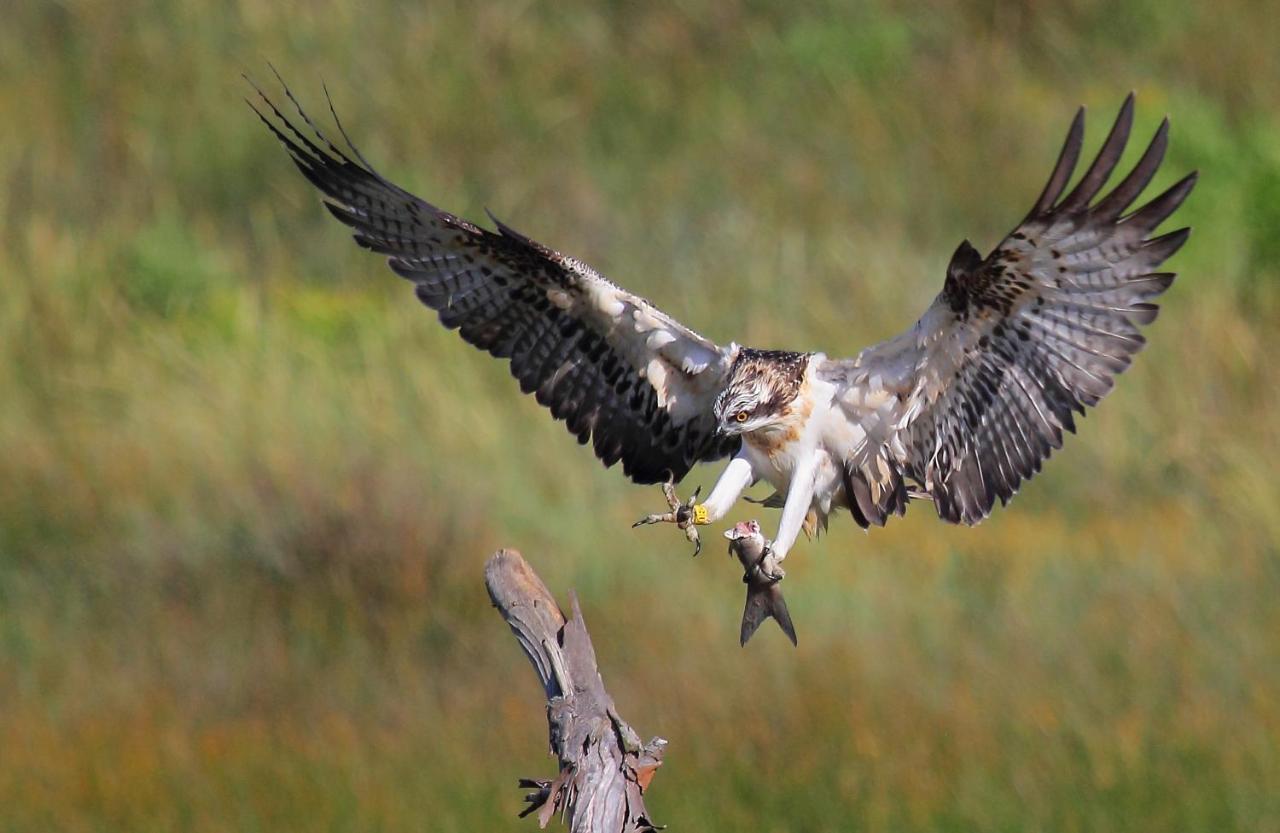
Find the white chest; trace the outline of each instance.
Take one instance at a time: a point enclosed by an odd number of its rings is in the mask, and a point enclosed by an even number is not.
[[[773,442],[768,438],[752,437],[745,438],[744,450],[756,477],[769,483],[776,489],[784,493],[788,487],[794,473],[801,463],[804,456],[812,452],[812,448],[802,448],[801,443],[797,441],[786,443]]]
[[[802,400],[784,423],[772,429],[745,436],[743,449],[757,479],[766,481],[782,494],[787,494],[797,473],[814,479],[814,502],[826,510],[832,496],[841,484],[841,467],[823,440],[830,434],[826,424],[832,413],[831,393],[823,383],[814,384],[808,379],[802,393]]]

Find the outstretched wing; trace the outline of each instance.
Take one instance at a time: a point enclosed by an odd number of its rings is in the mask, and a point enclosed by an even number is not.
[[[1106,196],[1095,200],[1122,155],[1133,120],[1132,93],[1093,163],[1070,193],[1061,198],[1079,156],[1083,132],[1083,109],[1077,114],[1050,180],[1027,218],[984,260],[966,240],[953,256],[942,292],[910,332],[865,351],[853,362],[831,362],[825,372],[841,384],[840,402],[865,435],[855,449],[853,476],[869,480],[871,498],[862,509],[870,521],[882,523],[887,512],[904,510],[906,498],[903,476],[921,485],[945,520],[974,524],[988,516],[997,498],[1004,504],[1062,442],[1063,430],[1074,431],[1073,414],[1098,403],[1146,342],[1139,329],[1156,318],[1154,299],[1170,286],[1175,274],[1156,270],[1189,237],[1187,227],[1152,238],[1151,233],[1181,204],[1197,180],[1192,172],[1141,208],[1124,214],[1157,172],[1167,147],[1167,118],[1132,171]]]
[[[354,230],[358,244],[387,256],[392,270],[415,283],[417,297],[469,343],[509,362],[524,393],[531,393],[584,444],[591,440],[596,454],[608,467],[621,460],[625,474],[640,484],[682,478],[695,463],[732,454],[739,441],[716,435],[712,404],[732,360],[732,348],[722,348],[680,324],[644,300],[612,284],[583,263],[549,249],[494,220],[499,231],[487,231],[439,209],[378,175],[347,139],[353,159],[323,136],[286,87],[285,92],[315,139],[294,125],[259,89],[258,94],[275,121],[253,108],[285,147],[300,170],[325,196],[327,209]]]

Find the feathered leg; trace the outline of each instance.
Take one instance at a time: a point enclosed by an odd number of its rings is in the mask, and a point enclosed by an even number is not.
[[[741,495],[756,479],[750,464],[743,456],[732,459],[717,481],[706,503],[697,503],[700,491],[696,490],[689,500],[681,502],[676,494],[673,480],[661,485],[670,511],[665,513],[650,514],[633,524],[633,528],[642,525],[658,523],[672,523],[685,532],[686,538],[695,545],[695,556],[701,552],[701,542],[696,526],[711,523],[723,517]]]
[[[781,564],[798,537],[811,507],[815,486],[815,478],[817,471],[816,456],[812,455],[794,471],[787,494],[777,535],[769,545],[767,553],[761,563],[761,569],[767,576],[779,580],[785,576]]]

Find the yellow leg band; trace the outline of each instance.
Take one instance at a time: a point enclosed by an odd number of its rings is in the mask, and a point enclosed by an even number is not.
[[[705,504],[696,504],[692,509],[692,522],[697,525],[705,525],[710,523],[709,512]]]

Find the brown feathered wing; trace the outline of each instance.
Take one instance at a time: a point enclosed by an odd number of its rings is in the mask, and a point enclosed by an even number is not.
[[[1153,231],[1183,202],[1195,183],[1196,173],[1187,175],[1144,206],[1124,213],[1154,177],[1166,151],[1168,126],[1166,119],[1133,170],[1106,196],[1096,199],[1122,155],[1133,120],[1133,95],[1129,96],[1098,155],[1075,187],[1062,197],[1080,153],[1084,124],[1083,109],[1077,114],[1050,180],[1026,219],[984,259],[966,241],[956,250],[941,293],[910,332],[869,349],[852,361],[831,361],[822,372],[841,385],[840,401],[863,434],[849,453],[848,486],[860,494],[853,513],[872,523],[883,523],[887,514],[904,511],[908,494],[904,479],[915,481],[947,521],[974,524],[988,516],[996,500],[1007,503],[1024,480],[1033,476],[1074,425],[1073,415],[1097,404],[1146,341],[1139,329],[1156,319],[1154,299],[1170,286],[1175,274],[1157,270],[1189,237],[1187,227],[1152,238]]]
[[[507,360],[524,393],[532,393],[608,466],[620,461],[626,474],[638,484],[682,478],[696,462],[723,457],[736,449],[739,441],[716,435],[711,406],[730,364],[731,352],[688,329],[647,302],[609,282],[586,265],[527,238],[494,219],[498,229],[493,233],[437,208],[380,176],[347,140],[351,156],[327,140],[285,89],[313,137],[300,130],[259,90],[260,99],[274,119],[253,108],[288,151],[300,171],[320,190],[331,213],[354,230],[358,244],[387,256],[391,269],[414,283],[417,297],[469,343]]]

